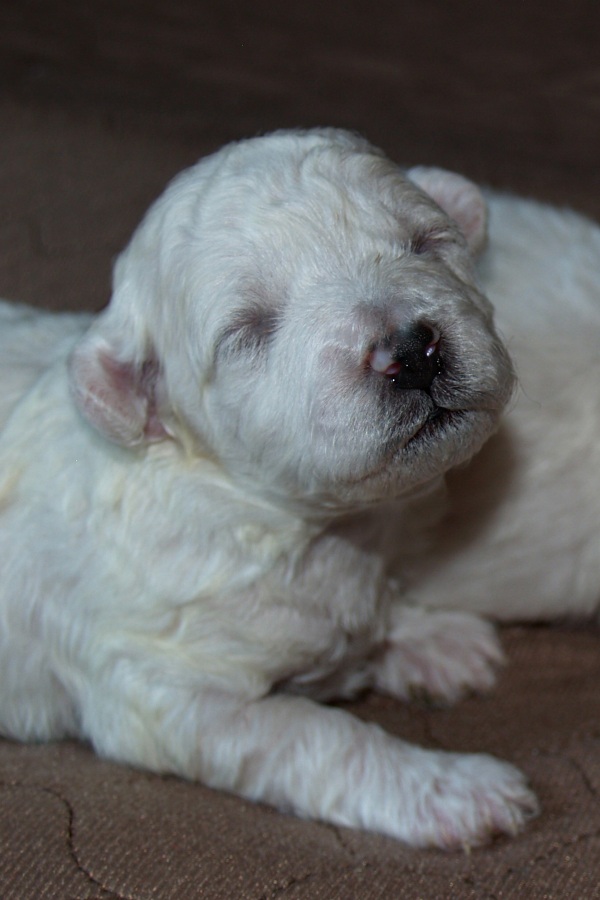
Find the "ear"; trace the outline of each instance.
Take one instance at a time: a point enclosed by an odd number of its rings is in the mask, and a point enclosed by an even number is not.
[[[135,447],[165,439],[169,434],[159,418],[157,397],[161,376],[159,363],[150,353],[141,363],[120,358],[116,346],[92,329],[74,349],[69,362],[69,378],[71,393],[78,408],[89,423],[108,439],[126,447]]]
[[[446,214],[456,222],[465,238],[472,253],[476,254],[482,250],[485,243],[487,230],[487,207],[483,196],[478,186],[462,176],[439,168],[415,167],[407,171],[407,177],[431,197]]]

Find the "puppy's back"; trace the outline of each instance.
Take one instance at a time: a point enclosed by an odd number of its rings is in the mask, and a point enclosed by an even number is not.
[[[51,313],[20,304],[11,304],[0,301],[0,381],[2,388],[0,395],[0,429],[4,425],[14,406],[38,379],[45,370],[61,359],[66,360],[73,344],[89,324],[92,317],[84,314]]]

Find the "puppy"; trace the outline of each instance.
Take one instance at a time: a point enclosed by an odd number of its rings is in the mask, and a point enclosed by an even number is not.
[[[487,755],[457,755],[414,747],[319,701],[352,696],[368,687],[405,699],[416,687],[448,701],[492,686],[501,651],[491,626],[467,611],[430,611],[419,601],[418,562],[411,574],[414,600],[404,599],[403,567],[420,558],[439,513],[445,475],[472,458],[497,428],[514,388],[513,370],[474,264],[485,242],[485,203],[479,188],[460,176],[423,167],[403,173],[368,143],[343,131],[321,130],[277,134],[228,146],[178,177],[151,209],[116,264],[112,302],[100,316],[53,315],[7,305],[1,306],[0,489],[0,725],[3,734],[23,741],[84,737],[104,756],[156,771],[174,773],[309,817],[388,833],[414,846],[460,847],[480,844],[496,832],[515,833],[536,810],[536,801],[518,770]],[[506,275],[529,248],[511,236],[511,200],[501,224],[504,276],[487,276],[517,304]]]
[[[480,277],[496,310],[496,323],[517,368],[518,388],[499,430],[471,464],[452,473],[448,479],[447,511],[432,534],[433,553],[420,552],[407,559],[403,572],[420,603],[432,608],[460,608],[506,621],[542,621],[563,617],[596,618],[600,604],[600,358],[600,228],[576,214],[509,197],[493,195],[490,199],[489,249],[480,262]]]

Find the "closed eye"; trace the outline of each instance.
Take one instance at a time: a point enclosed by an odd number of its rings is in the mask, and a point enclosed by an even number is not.
[[[452,236],[448,231],[442,230],[425,230],[417,232],[412,236],[409,249],[414,255],[424,255],[430,252],[436,252],[452,241]]]
[[[264,307],[259,304],[252,304],[235,310],[219,334],[216,345],[217,352],[222,352],[242,354],[254,353],[267,346],[279,327],[280,316],[277,311]]]

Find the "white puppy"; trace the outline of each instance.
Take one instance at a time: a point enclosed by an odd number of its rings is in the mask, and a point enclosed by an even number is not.
[[[540,621],[569,616],[596,617],[600,604],[600,339],[600,227],[577,214],[510,197],[490,196],[490,248],[481,260],[480,277],[496,310],[496,323],[515,363],[519,388],[499,431],[470,465],[450,475],[447,513],[432,536],[436,552],[407,559],[404,574],[423,603],[431,607],[463,608],[503,620]]]
[[[367,686],[407,699],[415,688],[452,701],[466,690],[490,688],[501,652],[491,627],[469,612],[428,611],[422,603],[403,601],[403,587],[387,566],[408,572],[415,598],[494,612],[488,578],[503,578],[511,541],[518,546],[538,522],[538,512],[513,526],[508,508],[487,564],[463,545],[466,562],[423,554],[428,532],[443,510],[440,487],[448,470],[467,462],[493,433],[514,387],[513,369],[495,330],[482,283],[503,306],[503,327],[526,352],[518,367],[536,379],[539,351],[526,356],[538,341],[559,385],[567,386],[555,320],[571,322],[572,284],[565,284],[562,310],[546,311],[562,271],[557,259],[567,241],[590,243],[591,226],[543,209],[492,197],[492,243],[479,280],[473,262],[485,239],[485,204],[479,189],[462,177],[431,169],[400,170],[364,141],[341,131],[278,134],[230,146],[179,176],[151,209],[116,265],[113,299],[100,317],[58,316],[10,306],[1,307],[0,490],[0,729],[18,740],[86,737],[101,754],[153,770],[173,772],[311,817],[383,831],[416,846],[458,847],[480,843],[495,832],[516,832],[537,806],[520,772],[485,755],[457,755],[416,748],[317,700],[351,696]],[[522,456],[548,452],[538,474],[552,481],[571,448],[553,444],[549,431],[593,430],[592,413],[552,390],[552,399],[578,426],[552,421],[532,426],[512,454],[512,504],[528,489]],[[545,399],[531,386],[527,412],[516,421],[525,430]],[[589,288],[580,340],[597,317]],[[578,383],[590,377],[591,353],[579,361]],[[453,594],[445,598],[442,563],[452,571]],[[505,482],[504,465],[476,489]],[[545,247],[550,224],[559,236]]]

